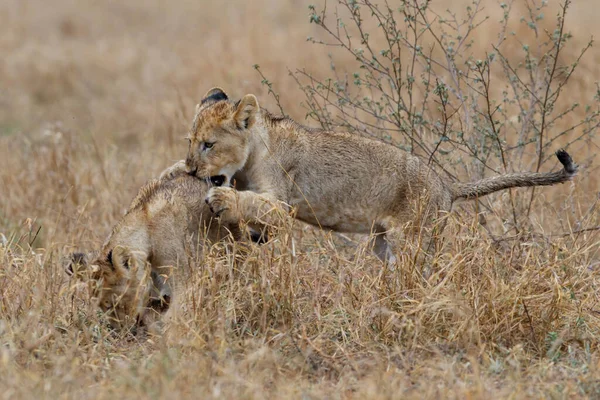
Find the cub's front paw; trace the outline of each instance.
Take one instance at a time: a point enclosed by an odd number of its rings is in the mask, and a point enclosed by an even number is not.
[[[180,160],[173,165],[164,170],[160,175],[159,179],[162,180],[169,180],[181,174],[186,173],[186,165],[185,160]]]
[[[239,219],[238,214],[237,205],[238,199],[237,192],[235,189],[228,187],[212,187],[208,192],[205,202],[209,205],[210,209],[215,215],[223,220],[232,221]]]

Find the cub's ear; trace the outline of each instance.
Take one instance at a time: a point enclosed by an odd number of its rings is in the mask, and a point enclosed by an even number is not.
[[[76,275],[77,277],[79,271],[82,271],[88,268],[88,263],[89,261],[86,253],[79,252],[75,252],[70,254],[64,258],[62,263],[66,273],[70,276]]]
[[[256,116],[259,110],[258,100],[254,95],[248,94],[241,99],[234,114],[234,120],[237,126],[241,129],[249,129],[254,124],[256,120]]]
[[[116,246],[111,253],[111,260],[113,268],[117,273],[126,277],[132,276],[131,274],[136,272],[140,266],[144,266],[147,258],[145,255],[140,252],[132,252],[129,248],[122,246]]]
[[[211,89],[205,94],[205,95],[201,101],[200,105],[201,105],[207,102],[211,101],[215,102],[223,100],[228,100],[228,96],[226,94],[221,88],[216,87]]]
[[[97,250],[89,253],[84,253],[78,252],[72,253],[63,259],[63,266],[67,274],[78,279],[83,279],[87,277],[91,279],[99,279],[102,274],[101,267],[96,264],[91,264],[92,260],[96,259],[98,254]]]
[[[115,246],[110,253],[110,261],[115,271],[123,275],[129,275],[129,271],[135,266],[135,260],[131,251],[127,247],[121,246]]]

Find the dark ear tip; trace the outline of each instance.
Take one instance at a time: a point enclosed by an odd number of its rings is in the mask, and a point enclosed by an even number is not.
[[[204,100],[203,98],[200,104],[202,105],[210,101],[211,102],[216,102],[224,100],[228,100],[228,97],[222,89],[218,88],[213,88],[206,94]]]
[[[65,272],[70,276],[74,275],[73,266],[74,264],[85,265],[87,261],[87,257],[85,253],[79,252],[75,252],[68,256],[68,257],[65,261]]]

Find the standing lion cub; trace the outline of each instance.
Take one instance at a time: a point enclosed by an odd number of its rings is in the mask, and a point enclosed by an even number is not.
[[[234,175],[243,192],[229,187],[210,188],[206,200],[212,211],[229,224],[242,219],[249,222],[268,223],[274,209],[285,211],[294,207],[296,218],[314,225],[342,232],[375,233],[374,251],[380,259],[390,261],[394,259],[391,249],[407,228],[418,229],[416,220],[432,222],[443,213],[451,210],[453,202],[459,199],[472,199],[504,189],[515,187],[552,185],[570,180],[577,173],[577,166],[563,149],[555,153],[565,169],[549,173],[513,173],[484,179],[471,183],[454,183],[444,180],[423,160],[391,145],[375,140],[350,134],[325,131],[307,128],[288,118],[276,118],[260,108],[256,97],[250,94],[235,103],[218,87],[208,92],[198,106],[189,137],[189,149],[187,158],[171,167],[171,172],[186,168],[188,173],[201,177],[224,175],[230,180]]]
[[[209,185],[206,181],[184,174],[168,179],[153,180],[142,187],[123,218],[118,222],[99,251],[91,254],[73,253],[67,263],[66,270],[69,275],[83,276],[87,273],[92,282],[96,283],[96,295],[101,309],[106,313],[113,328],[149,325],[168,309],[171,303],[177,281],[182,275],[177,272],[188,267],[189,251],[205,242],[214,243],[231,233],[237,238],[241,236],[238,225],[222,225],[212,215],[204,201]],[[224,183],[224,177],[216,177],[210,180],[215,186]]]

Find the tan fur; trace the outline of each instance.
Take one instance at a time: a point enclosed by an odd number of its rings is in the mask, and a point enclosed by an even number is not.
[[[176,272],[187,268],[189,252],[196,250],[196,244],[213,243],[227,236],[231,230],[238,239],[240,235],[238,224],[222,227],[220,221],[214,219],[204,200],[209,187],[207,182],[186,174],[181,174],[170,179],[152,180],[140,189],[125,215],[116,225],[99,251],[89,255],[78,253],[73,254],[66,266],[68,272],[81,276],[87,274],[97,286],[96,291],[100,308],[107,313],[114,328],[122,328],[134,324],[149,325],[167,309],[173,298],[177,277]]]
[[[231,178],[235,175],[239,191],[224,187],[210,189],[207,200],[213,211],[230,223],[242,219],[249,221],[268,222],[269,209],[286,210],[293,206],[297,218],[308,223],[341,232],[376,233],[375,252],[382,259],[393,259],[387,242],[396,240],[407,226],[414,226],[415,220],[430,221],[451,210],[454,201],[461,198],[472,198],[510,187],[548,185],[568,181],[576,172],[577,168],[566,152],[558,154],[566,169],[553,173],[520,173],[504,175],[471,183],[452,183],[443,179],[423,160],[388,144],[346,133],[329,132],[307,128],[287,118],[275,118],[266,111],[260,109],[255,95],[247,95],[236,103],[228,100],[224,92],[217,88],[210,90],[198,108],[189,137],[190,142],[188,155],[185,163],[187,171],[201,177],[224,174]]]

